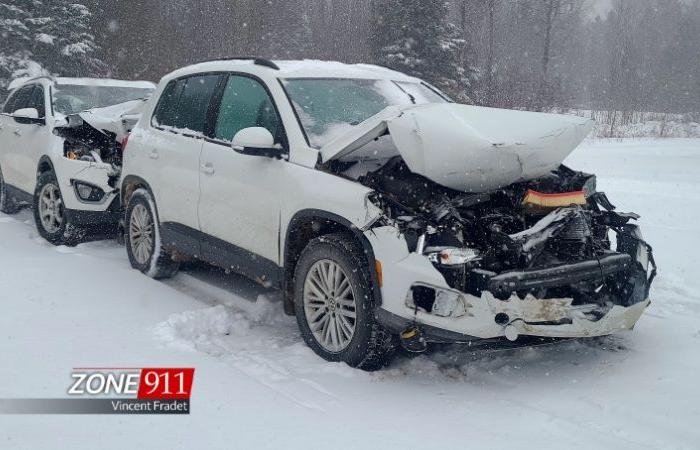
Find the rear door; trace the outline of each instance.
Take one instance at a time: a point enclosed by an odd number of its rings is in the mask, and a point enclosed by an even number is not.
[[[28,193],[33,193],[36,180],[36,171],[39,155],[49,148],[53,136],[46,120],[46,109],[47,101],[44,88],[39,83],[21,87],[6,106],[7,112],[3,112],[0,135],[3,157],[1,161],[3,169],[3,173],[7,183],[16,187]],[[25,108],[35,108],[39,115],[40,121],[15,118],[10,115],[16,111]]]
[[[279,263],[279,245],[280,209],[284,188],[290,184],[284,182],[290,176],[287,170],[288,162],[267,157],[244,155],[233,150],[230,143],[237,132],[247,127],[262,127],[267,128],[282,146],[288,148],[282,123],[272,98],[262,82],[252,77],[241,74],[231,74],[223,87],[219,107],[209,131],[210,135],[204,145],[201,158],[199,217],[202,231],[208,235],[234,245],[240,260],[238,271],[255,278],[262,278],[255,273],[249,273],[247,269],[264,268],[265,263]],[[262,261],[257,256],[262,256],[266,261]],[[217,250],[213,244],[212,252]]]
[[[150,174],[150,183],[156,199],[160,222],[185,227],[183,232],[199,230],[197,207],[199,196],[199,166],[203,140],[203,135],[209,106],[221,76],[217,74],[207,74],[187,77],[172,81],[165,89],[154,112],[149,133],[154,134],[145,142],[147,157],[144,164],[151,166],[142,172]]]

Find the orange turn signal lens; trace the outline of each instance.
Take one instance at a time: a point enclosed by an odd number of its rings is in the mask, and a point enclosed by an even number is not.
[[[383,280],[382,265],[380,261],[379,260],[375,260],[375,270],[377,277],[377,281],[380,288],[383,287]]]

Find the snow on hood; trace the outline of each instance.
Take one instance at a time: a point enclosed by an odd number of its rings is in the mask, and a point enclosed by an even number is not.
[[[133,100],[122,103],[100,108],[95,108],[71,115],[77,116],[85,122],[97,130],[104,133],[113,133],[117,136],[115,138],[119,143],[130,131],[139,119],[146,104],[146,100]],[[70,121],[70,115],[68,119]]]
[[[454,104],[430,104],[418,106],[389,107],[325,145],[320,151],[324,162],[336,159],[351,160],[360,157],[359,149],[388,131],[398,152],[411,170],[449,188],[470,192],[484,192],[500,188],[516,182],[534,179],[545,175],[558,167],[592,130],[593,120],[574,116],[529,112]]]

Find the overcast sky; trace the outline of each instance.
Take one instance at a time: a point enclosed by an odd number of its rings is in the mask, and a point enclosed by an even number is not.
[[[610,6],[612,0],[592,0],[593,5],[594,9],[594,15],[596,14],[600,14],[606,12]]]

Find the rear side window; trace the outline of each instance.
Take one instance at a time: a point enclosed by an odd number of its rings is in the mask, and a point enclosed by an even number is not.
[[[203,133],[205,129],[208,108],[221,75],[204,75],[190,77],[170,82],[162,94],[153,117],[153,126],[168,126],[177,129]]]
[[[257,81],[249,77],[232,75],[228,80],[224,90],[213,136],[218,140],[231,141],[237,132],[247,127],[264,127],[274,136],[277,143],[283,143],[283,131],[279,117],[274,105],[266,89]]]
[[[173,126],[175,122],[179,97],[186,82],[186,79],[182,79],[169,82],[162,94],[156,107],[152,120],[152,126]]]

